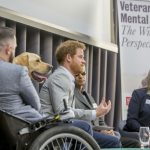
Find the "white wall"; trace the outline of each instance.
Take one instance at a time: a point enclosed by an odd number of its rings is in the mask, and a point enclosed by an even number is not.
[[[110,30],[110,0],[0,0],[0,6],[16,11],[21,14],[36,18],[41,20],[44,21],[64,27],[73,31],[88,35],[95,38],[96,40],[110,42],[111,33]]]

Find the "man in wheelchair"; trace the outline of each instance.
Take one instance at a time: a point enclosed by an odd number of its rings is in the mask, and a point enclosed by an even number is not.
[[[74,112],[75,116],[76,119],[85,120],[90,122],[106,114],[110,111],[111,107],[111,102],[110,100],[106,101],[105,97],[95,110],[91,110],[79,109],[75,108],[75,99],[74,95],[75,81],[75,76],[81,73],[85,65],[84,52],[86,48],[84,44],[78,41],[71,40],[67,40],[59,45],[56,50],[56,53],[55,53],[57,61],[59,65],[57,69],[50,75],[44,84],[41,88],[40,92],[41,104],[41,111],[46,115],[50,114],[48,113],[54,114],[60,112],[64,109],[63,100],[63,99],[67,100],[68,107]],[[95,136],[93,136],[100,146],[100,147],[103,146],[103,148],[113,148],[120,147],[120,142],[118,138],[112,137],[108,137],[108,135],[103,134],[99,134]],[[81,124],[79,122],[79,127],[83,128],[82,127]],[[104,143],[99,141],[105,141],[105,143],[106,144],[101,144]]]
[[[0,130],[1,140],[0,138],[1,145],[6,136],[7,147],[1,149],[10,149],[23,150],[21,149],[37,150],[56,149],[57,146],[59,150],[67,147],[67,149],[71,149],[72,141],[77,141],[76,147],[83,147],[82,144],[88,149],[99,149],[99,148],[95,141],[91,137],[92,133],[91,126],[87,123],[83,121],[76,121],[71,124],[73,125],[82,128],[85,132],[68,124],[64,126],[63,122],[56,122],[61,120],[59,114],[55,117],[50,118],[46,118],[42,115],[39,112],[41,106],[39,97],[36,91],[28,74],[27,69],[19,65],[13,64],[12,65],[12,61],[15,55],[15,50],[17,45],[16,42],[15,30],[5,27],[0,27],[0,88],[0,120],[1,118]],[[56,126],[58,128],[51,128],[50,127]],[[50,128],[49,130],[45,130],[49,128]],[[89,134],[86,133],[87,131]],[[57,140],[54,142],[52,141]]]

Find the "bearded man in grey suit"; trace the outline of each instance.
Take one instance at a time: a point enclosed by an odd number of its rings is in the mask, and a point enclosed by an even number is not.
[[[28,70],[20,65],[12,64],[12,61],[15,55],[16,44],[16,40],[15,31],[11,28],[4,27],[0,27],[0,109],[10,113],[19,117],[27,121],[32,121],[30,122],[36,121],[42,118],[42,116],[39,112],[41,106],[39,97],[35,89],[29,76],[28,75]]]
[[[60,45],[56,50],[56,54],[57,62],[59,63],[59,67],[51,74],[46,82],[45,82],[40,91],[41,105],[41,112],[42,112],[47,115],[59,113],[64,110],[64,105],[63,100],[64,98],[67,102],[68,107],[70,107],[73,111],[75,115],[75,118],[79,118],[84,117],[86,121],[87,120],[91,119],[96,116],[101,116],[107,113],[108,113],[111,108],[111,103],[109,100],[107,104],[104,98],[102,102],[97,109],[98,110],[91,111],[93,110],[88,111],[80,109],[75,109],[74,93],[75,83],[75,75],[80,73],[85,65],[84,55],[85,45],[82,43],[77,41],[69,40]]]
[[[97,117],[107,114],[111,108],[111,102],[106,103],[105,99],[103,99],[101,103],[97,108],[96,110],[91,110],[77,109],[75,108],[74,93],[75,83],[74,85],[75,80],[75,76],[81,72],[83,67],[85,66],[84,54],[85,46],[83,43],[77,41],[69,40],[61,44],[56,50],[56,54],[57,62],[59,63],[59,67],[55,70],[53,74],[49,76],[48,80],[45,82],[41,89],[40,94],[42,108],[41,106],[41,112],[42,112],[47,115],[50,114],[54,114],[59,113],[64,110],[63,98],[64,99],[68,102],[67,103],[68,107],[73,111],[76,119],[79,119],[84,118],[84,120],[92,120],[96,118]],[[80,124],[81,122],[78,123],[79,127],[85,129],[83,128],[85,127]],[[101,139],[97,139],[95,140],[99,140]]]

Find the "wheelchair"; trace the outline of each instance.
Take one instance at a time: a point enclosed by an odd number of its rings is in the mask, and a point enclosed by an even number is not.
[[[99,146],[93,138],[93,137],[84,131],[78,128],[71,125],[69,119],[61,120],[60,114],[53,117],[48,117],[33,123],[31,123],[13,115],[2,110],[0,110],[0,131],[1,141],[4,140],[6,141],[5,146],[8,148],[3,148],[3,150],[99,150],[100,148]]]

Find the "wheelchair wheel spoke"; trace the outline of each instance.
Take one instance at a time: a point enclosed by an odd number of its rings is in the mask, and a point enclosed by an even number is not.
[[[48,144],[43,150],[50,150],[50,148]]]
[[[72,138],[68,141],[70,141],[68,144],[68,150],[69,150],[72,145]]]
[[[82,143],[80,143],[80,147],[79,150],[82,150]]]
[[[56,139],[57,145],[59,146],[56,146],[60,149],[58,150],[61,150],[61,143],[59,143],[60,139]]]
[[[66,146],[67,138],[61,138],[62,143],[63,147],[63,150],[67,150],[67,146],[66,148],[67,144]]]
[[[79,141],[75,140],[74,149],[75,150],[76,150],[77,146],[77,142]]]
[[[94,146],[92,145],[93,139],[89,136],[88,138],[88,134],[84,134],[87,136],[85,136],[81,134],[82,130],[70,126],[70,129],[68,133],[68,129],[64,128],[65,127],[58,127],[54,128],[56,130],[51,130],[51,129],[46,133],[45,131],[44,137],[45,135],[44,139],[42,135],[40,136],[39,137],[37,141],[42,143],[36,145],[36,139],[35,141],[31,148],[28,150],[33,150],[37,149],[42,150],[99,150],[99,147],[94,143],[95,144]],[[59,128],[62,129],[58,131]],[[75,130],[70,130],[73,128]],[[58,133],[61,131],[63,133]],[[54,132],[51,132],[52,131]]]
[[[70,138],[66,137],[59,137],[61,138],[57,138],[48,143],[45,146],[42,150],[73,150],[71,149],[76,150],[87,150],[87,147],[80,141],[71,137]]]
[[[70,145],[71,147],[71,143],[70,141],[69,143],[70,139],[66,137],[67,138],[61,138],[62,142],[62,145],[63,149],[61,150],[69,150]]]

